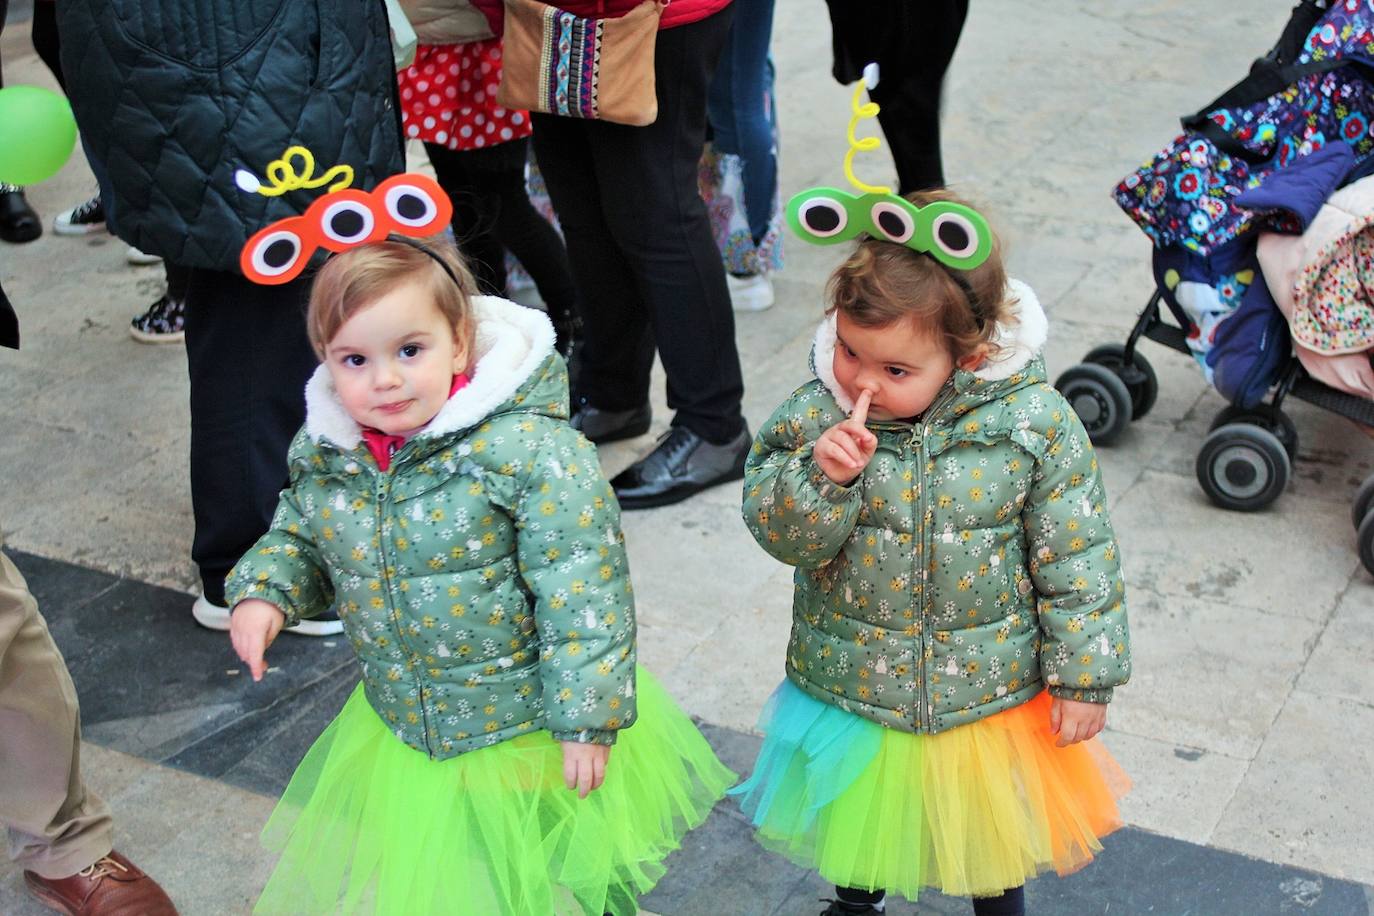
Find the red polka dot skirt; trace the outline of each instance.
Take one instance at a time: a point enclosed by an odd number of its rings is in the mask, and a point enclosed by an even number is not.
[[[405,137],[445,146],[454,150],[467,150],[491,146],[531,135],[528,112],[505,109],[496,103],[496,93],[501,77],[502,43],[498,37],[486,40],[456,45],[419,45],[414,63],[397,74]]]

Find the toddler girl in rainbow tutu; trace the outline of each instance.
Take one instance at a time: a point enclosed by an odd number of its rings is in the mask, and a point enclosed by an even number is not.
[[[765,740],[751,777],[736,790],[764,845],[819,873],[837,888],[827,914],[880,914],[886,890],[914,899],[922,886],[972,898],[975,914],[1023,913],[1023,883],[1044,868],[1067,872],[1088,862],[1120,821],[1115,801],[1127,783],[1098,740],[1113,691],[1131,671],[1120,557],[1093,448],[1073,408],[1048,384],[1042,355],[1047,319],[1030,288],[1006,276],[995,239],[981,215],[944,191],[899,198],[875,188],[861,197],[822,187],[799,195],[789,204],[789,221],[804,238],[823,243],[861,236],[857,246],[828,282],[829,309],[813,339],[813,380],[796,390],[762,427],[747,465],[743,516],[760,546],[797,570],[786,676],[762,715]]]

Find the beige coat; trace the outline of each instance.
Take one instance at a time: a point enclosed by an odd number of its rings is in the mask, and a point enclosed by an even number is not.
[[[485,15],[466,0],[399,0],[401,6],[422,44],[432,45],[466,43],[494,37],[493,32]]]

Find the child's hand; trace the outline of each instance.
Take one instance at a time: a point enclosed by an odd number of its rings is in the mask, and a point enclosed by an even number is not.
[[[249,666],[253,681],[260,681],[266,669],[264,654],[281,630],[286,620],[284,613],[271,603],[260,599],[247,599],[238,603],[233,609],[230,620],[230,634],[233,647],[242,661]]]
[[[1090,739],[1103,730],[1107,716],[1107,705],[1073,700],[1055,697],[1052,702],[1050,717],[1051,732],[1059,736],[1056,745],[1062,747]]]
[[[576,789],[580,798],[586,798],[590,792],[600,787],[604,780],[606,766],[611,748],[607,745],[562,741],[564,777],[566,786],[570,789]]]
[[[841,485],[848,485],[862,472],[876,451],[877,437],[864,426],[873,392],[865,388],[860,394],[850,417],[826,430],[818,439],[813,450],[813,455],[820,468],[832,482]]]

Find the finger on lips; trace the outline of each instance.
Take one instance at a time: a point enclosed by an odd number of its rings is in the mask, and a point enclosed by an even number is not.
[[[862,425],[866,422],[867,416],[870,406],[873,394],[872,390],[866,388],[862,390],[855,403],[854,409],[851,414],[851,419]]]

